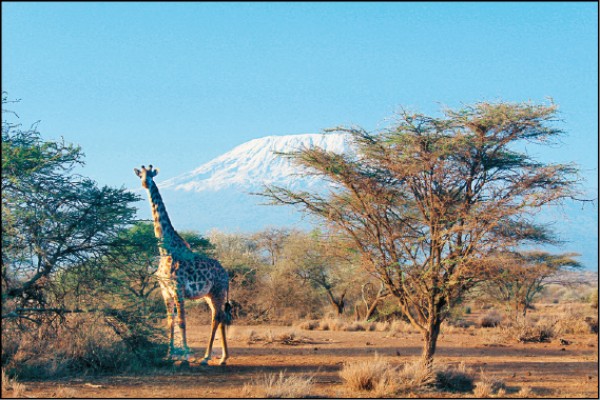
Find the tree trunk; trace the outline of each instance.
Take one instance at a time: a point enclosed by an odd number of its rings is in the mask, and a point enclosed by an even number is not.
[[[364,318],[364,321],[368,321],[375,312],[377,309],[377,307],[382,299],[383,298],[377,298],[377,300],[376,298],[368,309],[367,308],[366,314]]]
[[[428,324],[428,330],[423,333],[424,345],[423,344],[422,362],[428,369],[432,368],[433,361],[433,357],[435,353],[436,349],[437,341],[440,331],[441,321],[437,318]]]
[[[339,300],[335,298],[332,292],[329,288],[326,288],[326,292],[330,301],[330,302],[336,311],[338,316],[342,315],[344,311],[345,305],[344,299],[346,294],[346,291],[343,292],[340,297]]]
[[[368,321],[376,311],[379,304],[385,297],[389,294],[385,292],[385,287],[383,283],[382,283],[380,288],[371,303],[369,305],[369,301],[365,292],[366,288],[369,284],[363,285],[361,289],[363,301],[366,307],[366,314],[363,321]]]

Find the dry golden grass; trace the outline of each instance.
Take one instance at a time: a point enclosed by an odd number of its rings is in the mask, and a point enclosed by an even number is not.
[[[343,380],[348,390],[352,393],[357,392],[359,393],[373,391],[379,394],[385,394],[394,390],[392,382],[395,369],[391,368],[388,362],[376,354],[374,358],[363,361],[348,362],[344,364],[339,374]]]
[[[265,376],[264,379],[257,384],[263,391],[263,397],[268,398],[298,398],[309,397],[313,386],[313,377],[302,377],[294,375],[286,376],[284,371],[280,371],[279,374],[270,374]]]
[[[532,389],[528,387],[524,387],[520,389],[520,391],[515,394],[515,397],[522,398],[531,398],[533,395]]]
[[[506,386],[504,381],[497,378],[493,378],[489,376],[481,369],[479,381],[475,385],[473,392],[474,396],[478,398],[486,398],[494,396],[503,397],[506,393]]]
[[[435,382],[436,378],[434,373],[423,364],[421,360],[418,360],[410,363],[405,363],[399,371],[397,378],[398,384],[398,390],[405,392],[410,392],[415,391],[432,386]]]
[[[76,398],[79,396],[78,395],[77,391],[71,388],[60,385],[59,385],[53,394],[52,398]]]
[[[15,398],[19,398],[23,397],[26,390],[26,386],[22,383],[17,381],[17,377],[10,378],[4,369],[2,369],[2,397],[4,398],[8,397]]]

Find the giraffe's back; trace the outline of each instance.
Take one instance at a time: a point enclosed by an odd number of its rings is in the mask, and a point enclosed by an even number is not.
[[[194,254],[193,261],[190,266],[188,273],[179,275],[185,279],[180,279],[180,284],[185,288],[185,298],[198,299],[208,296],[219,299],[225,299],[229,289],[229,277],[227,272],[217,260],[198,254]]]

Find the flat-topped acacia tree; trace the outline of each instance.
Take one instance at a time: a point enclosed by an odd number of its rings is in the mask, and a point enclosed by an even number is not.
[[[335,184],[328,194],[292,191],[283,187],[269,186],[261,193],[275,204],[294,204],[328,222],[330,226],[347,234],[361,254],[368,269],[384,283],[412,324],[419,329],[424,339],[423,362],[431,368],[441,324],[461,296],[476,283],[489,278],[488,255],[503,249],[518,249],[520,245],[552,242],[552,237],[546,227],[534,224],[531,216],[543,206],[577,196],[578,170],[574,164],[553,164],[536,161],[523,150],[523,143],[548,144],[564,133],[555,127],[557,109],[555,105],[502,103],[480,103],[457,110],[445,110],[440,118],[402,111],[392,127],[378,133],[369,133],[359,128],[338,128],[332,131],[349,132],[357,146],[356,156],[330,153],[315,147],[285,154],[297,164]]]

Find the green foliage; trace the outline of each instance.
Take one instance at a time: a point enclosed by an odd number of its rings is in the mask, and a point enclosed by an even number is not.
[[[44,141],[35,127],[23,132],[17,124],[3,120],[2,131],[2,183],[3,187],[2,204],[2,281],[4,298],[12,300],[22,306],[36,304],[41,307],[47,300],[43,289],[54,279],[58,272],[80,267],[85,264],[93,264],[109,253],[118,239],[118,231],[133,221],[135,210],[130,204],[139,199],[124,189],[100,187],[92,180],[73,173],[74,166],[83,164],[83,154],[78,146],[52,141]]]

